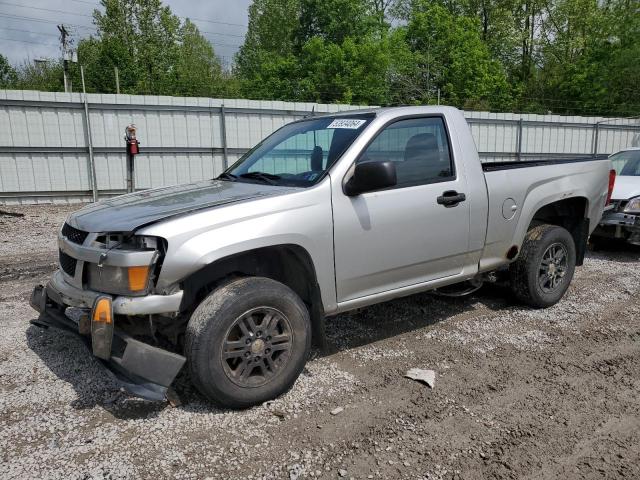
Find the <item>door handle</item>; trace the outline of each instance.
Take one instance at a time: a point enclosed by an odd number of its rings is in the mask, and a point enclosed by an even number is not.
[[[437,197],[437,203],[446,207],[453,207],[466,200],[466,195],[463,193],[459,193],[453,190],[448,191],[444,191],[442,195]]]

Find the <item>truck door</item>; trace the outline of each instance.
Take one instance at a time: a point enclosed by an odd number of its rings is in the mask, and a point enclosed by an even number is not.
[[[340,188],[333,188],[335,260],[337,299],[342,302],[394,289],[455,275],[462,272],[469,241],[469,202],[462,199],[467,185],[465,177],[457,170],[445,122],[441,115],[397,120],[383,128],[362,152],[355,162],[380,161],[395,161],[398,182],[396,186],[383,190],[365,193],[352,197],[346,196]]]

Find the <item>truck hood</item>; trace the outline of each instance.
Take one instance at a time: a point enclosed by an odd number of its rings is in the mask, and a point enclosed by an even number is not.
[[[275,196],[293,192],[297,188],[216,180],[209,180],[200,182],[160,188],[132,193],[101,201],[81,209],[71,214],[67,220],[70,225],[78,229],[89,232],[129,232],[167,218],[199,210],[216,207],[222,205],[264,197]]]
[[[626,200],[640,195],[640,176],[617,176],[615,180],[614,189],[612,195],[612,200]]]

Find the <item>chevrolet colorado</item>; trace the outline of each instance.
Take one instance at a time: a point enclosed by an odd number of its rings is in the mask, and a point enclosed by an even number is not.
[[[313,338],[322,342],[324,317],[422,291],[457,288],[463,293],[479,286],[493,271],[506,270],[517,299],[533,307],[547,307],[559,301],[569,286],[576,265],[582,264],[588,236],[598,223],[613,186],[608,159],[481,163],[469,128],[461,112],[451,107],[396,107],[311,117],[285,125],[255,147],[214,180],[137,192],[92,204],[70,215],[58,234],[60,266],[46,286],[36,286],[30,303],[41,314],[34,324],[64,328],[79,335],[127,391],[146,398],[162,399],[185,362],[192,382],[209,399],[220,406],[240,408],[258,404],[289,390],[304,367]]]

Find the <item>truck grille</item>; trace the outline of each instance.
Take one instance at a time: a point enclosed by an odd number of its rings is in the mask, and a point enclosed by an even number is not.
[[[71,242],[82,245],[88,235],[88,232],[84,232],[73,227],[66,223],[62,226],[62,235],[68,238]]]
[[[75,274],[77,260],[71,257],[60,250],[59,253],[59,263],[62,270],[68,275],[73,277]]]

